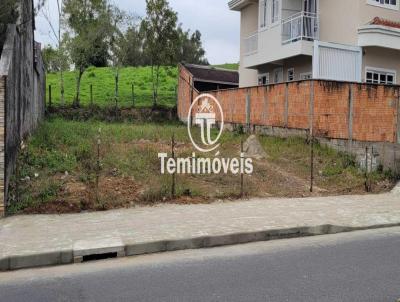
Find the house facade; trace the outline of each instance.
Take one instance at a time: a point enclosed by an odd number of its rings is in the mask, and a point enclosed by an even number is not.
[[[381,84],[400,84],[400,0],[233,0],[228,3],[231,10],[239,11],[241,15],[240,46],[240,87],[244,87],[309,79],[320,79]]]

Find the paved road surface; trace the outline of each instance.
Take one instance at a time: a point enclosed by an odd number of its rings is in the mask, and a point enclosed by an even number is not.
[[[381,301],[396,302],[400,297],[400,228],[391,228],[369,231],[257,243],[210,249],[181,251],[177,252],[111,260],[58,267],[0,273],[0,301],[36,301],[40,302],[51,301],[152,301],[230,301],[289,301],[302,302],[322,301],[377,302]]]

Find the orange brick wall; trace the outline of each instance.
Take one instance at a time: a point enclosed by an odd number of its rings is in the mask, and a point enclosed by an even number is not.
[[[286,127],[293,129],[309,129],[312,121],[314,135],[320,137],[339,139],[350,139],[369,142],[390,142],[395,144],[398,140],[399,102],[400,86],[391,87],[379,85],[373,85],[316,80],[312,81],[303,81],[256,87],[223,90],[210,92],[220,101],[224,114],[225,123],[246,124],[261,126]],[[185,69],[181,69],[181,76],[179,81],[179,92],[178,115],[181,120],[186,120],[190,101],[190,86],[182,78],[190,78],[190,74]],[[251,108],[248,115],[246,111],[247,107]],[[249,114],[250,121],[246,120]],[[245,103],[249,100],[249,106]],[[196,91],[194,98],[198,95]]]
[[[354,100],[353,111],[353,139],[363,141],[375,141],[396,142],[398,105],[397,103],[399,99],[399,89],[391,87],[379,86],[353,85]]]
[[[228,123],[232,123],[245,124],[246,122],[246,101],[247,89],[232,89],[228,90],[213,92],[212,93],[218,100],[220,102],[222,109],[224,113],[224,121]],[[217,114],[217,118],[220,119],[219,114]]]
[[[179,68],[178,89],[178,94],[177,111],[179,119],[186,121],[187,119],[188,113],[191,103],[198,95],[198,91],[192,87],[193,79],[192,75],[182,66],[180,64]]]
[[[350,101],[349,96],[350,88],[350,84],[345,84],[336,82],[314,81],[314,109],[313,113],[314,119],[313,128],[315,136],[343,139],[349,139],[349,105]]]
[[[311,84],[310,80],[304,82],[290,83],[288,86],[288,127],[298,129],[309,129],[310,125],[310,106]]]

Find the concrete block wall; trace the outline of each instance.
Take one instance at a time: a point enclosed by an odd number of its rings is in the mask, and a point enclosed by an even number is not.
[[[44,116],[45,102],[45,72],[40,50],[34,41],[34,23],[33,0],[20,1],[20,16],[17,24],[9,25],[7,31],[7,36],[0,59],[0,110],[0,212],[0,216],[4,213],[5,208],[12,202],[16,202],[9,198],[9,190],[10,180],[15,170],[18,153],[21,143],[38,125],[40,121]]]
[[[400,159],[400,86],[389,86],[317,80],[302,81],[253,87],[214,91],[208,92],[217,97],[223,109],[225,124],[231,129],[240,125],[264,134],[283,136],[298,135],[307,135],[311,132],[322,142],[338,150],[345,151],[355,154],[361,163],[365,155],[365,148],[374,149],[376,166],[381,165],[389,169],[400,171],[399,163]],[[184,110],[189,102],[182,90],[187,90],[187,87],[179,87],[178,110],[178,117],[184,122],[188,112]]]
[[[6,90],[6,79],[4,76],[0,76],[0,217],[4,215],[5,211],[5,204],[4,185],[5,177],[5,139],[4,141],[5,134],[4,111],[5,106]]]

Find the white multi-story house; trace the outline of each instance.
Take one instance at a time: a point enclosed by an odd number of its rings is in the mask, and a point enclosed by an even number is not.
[[[344,81],[350,81],[383,84],[400,84],[400,0],[233,0],[228,3],[231,10],[240,11],[241,16],[240,75],[240,86],[243,87],[314,78]]]

